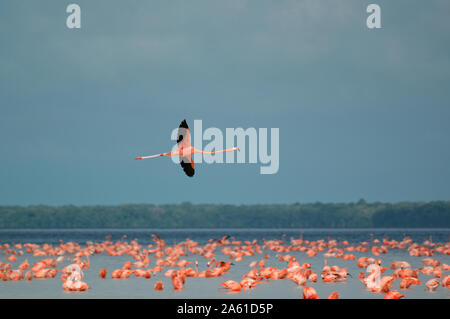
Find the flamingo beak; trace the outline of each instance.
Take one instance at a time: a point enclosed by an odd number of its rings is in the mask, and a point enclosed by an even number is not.
[[[143,158],[141,157],[136,157],[135,160],[141,160]]]

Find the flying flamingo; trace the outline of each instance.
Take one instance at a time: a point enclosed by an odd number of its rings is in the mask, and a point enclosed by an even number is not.
[[[154,155],[148,156],[139,156],[135,158],[137,160],[153,158],[164,156],[172,157],[173,156],[180,156],[180,163],[186,175],[190,177],[194,176],[195,172],[195,166],[192,158],[192,154],[196,153],[207,154],[213,154],[226,152],[233,151],[240,151],[237,147],[221,150],[211,152],[207,152],[200,150],[198,150],[191,146],[190,141],[190,132],[186,120],[183,120],[180,125],[178,130],[177,147],[173,152],[162,153]]]

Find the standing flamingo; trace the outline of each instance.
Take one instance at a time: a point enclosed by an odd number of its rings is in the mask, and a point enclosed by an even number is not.
[[[180,156],[180,163],[186,175],[190,177],[194,176],[195,172],[195,166],[192,158],[192,154],[196,153],[207,154],[213,154],[240,150],[237,147],[221,150],[211,152],[207,152],[200,150],[198,150],[191,146],[190,139],[190,132],[186,120],[183,120],[180,125],[178,130],[177,147],[173,152],[163,153],[158,154],[149,156],[139,156],[135,158],[137,160],[153,158],[164,156],[172,157],[173,156]]]

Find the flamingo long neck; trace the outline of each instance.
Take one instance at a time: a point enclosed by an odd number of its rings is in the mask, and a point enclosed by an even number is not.
[[[367,287],[370,288],[375,288],[377,285],[377,280],[380,276],[381,274],[378,268],[374,269],[373,269],[371,273],[367,276],[366,280],[367,282]]]

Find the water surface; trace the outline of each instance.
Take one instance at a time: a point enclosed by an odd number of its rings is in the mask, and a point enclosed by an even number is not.
[[[291,280],[275,280],[262,283],[254,289],[236,294],[227,293],[219,283],[229,280],[241,281],[242,275],[250,270],[249,265],[251,261],[263,259],[261,255],[246,257],[240,262],[234,262],[230,272],[219,278],[187,278],[184,291],[173,291],[171,281],[163,275],[167,268],[150,279],[132,277],[122,280],[114,280],[110,278],[111,271],[120,267],[127,261],[134,261],[130,255],[112,257],[105,253],[91,255],[91,268],[85,271],[85,280],[92,288],[86,293],[65,293],[61,287],[62,283],[58,274],[56,279],[10,282],[0,281],[0,298],[215,298],[219,299],[236,298],[301,298],[301,291]],[[431,236],[434,242],[448,242],[450,233],[450,229],[179,229],[175,230],[159,229],[78,229],[30,230],[0,230],[0,243],[44,243],[59,244],[60,242],[75,241],[82,245],[88,242],[102,242],[108,234],[113,242],[122,238],[128,241],[135,239],[142,245],[153,244],[151,234],[158,234],[169,246],[189,238],[204,246],[211,238],[218,239],[227,234],[238,240],[256,240],[262,245],[262,240],[298,238],[302,236],[304,240],[333,239],[347,240],[351,243],[370,241],[371,237],[381,239],[386,238],[400,240],[406,235],[419,244]],[[335,258],[328,258],[328,264],[348,268],[353,277],[349,277],[346,282],[326,284],[320,280],[316,283],[307,283],[315,288],[321,298],[325,298],[333,291],[339,292],[342,298],[382,298],[383,295],[369,292],[357,278],[362,269],[357,267],[357,259],[362,256],[373,256],[370,252],[355,252],[356,260],[346,261]],[[399,279],[393,285],[408,298],[450,298],[450,290],[441,286],[433,293],[425,292],[424,286],[414,286],[407,290],[399,290]],[[406,260],[415,268],[423,267],[422,258],[409,256],[408,250],[389,250],[387,254],[382,254],[383,266],[389,267],[393,260]],[[309,262],[313,271],[320,273],[324,264],[323,252],[311,258],[304,253],[292,251],[288,254],[295,256],[300,263]],[[268,253],[270,257],[266,262],[266,266],[286,267],[286,262],[279,262],[275,252],[265,249],[263,253]],[[199,260],[199,271],[206,269],[207,259],[197,255],[189,254],[181,258],[192,261]],[[44,258],[26,254],[11,264],[16,268],[26,257],[30,264]],[[437,253],[432,257],[450,265],[450,256]],[[154,291],[153,284],[160,280],[164,282],[166,288],[162,291]],[[109,270],[107,279],[101,280],[98,275],[99,270],[105,267]],[[217,260],[230,260],[217,249]],[[424,283],[432,277],[420,274],[419,279]],[[71,262],[66,260],[59,267],[60,269]],[[155,259],[151,257],[150,267],[154,267]],[[390,268],[385,274],[392,274]]]

